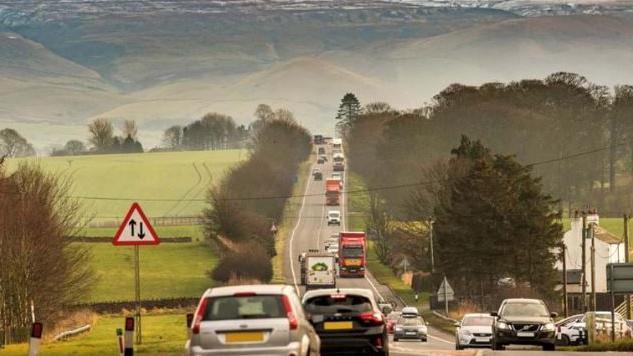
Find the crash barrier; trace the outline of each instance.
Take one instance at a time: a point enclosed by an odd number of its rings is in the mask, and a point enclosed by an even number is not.
[[[70,337],[75,336],[90,330],[92,325],[88,324],[78,328],[60,333],[53,338],[54,341],[64,340]]]
[[[88,236],[68,236],[65,238],[73,242],[94,243],[112,243],[113,236],[98,236],[94,237]],[[166,237],[160,236],[160,243],[189,243],[193,241],[193,237]]]
[[[118,313],[125,309],[126,310],[134,310],[136,307],[136,301],[108,301],[106,302],[84,303],[72,305],[71,309],[89,309],[97,313],[108,314]],[[199,297],[183,297],[181,298],[146,299],[141,301],[141,305],[146,309],[167,308],[167,309],[184,308],[195,308],[199,300]]]

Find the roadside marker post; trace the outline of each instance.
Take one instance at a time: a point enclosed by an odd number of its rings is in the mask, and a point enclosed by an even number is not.
[[[118,246],[134,246],[135,292],[135,302],[136,306],[135,315],[136,322],[132,325],[136,325],[136,343],[141,345],[142,341],[141,316],[141,301],[140,278],[140,253],[139,246],[144,245],[156,245],[160,244],[160,240],[149,220],[138,203],[134,202],[122,222],[112,241],[113,245]],[[128,336],[126,331],[125,341],[128,342]]]
[[[121,328],[117,328],[116,330],[117,340],[117,344],[119,352],[119,356],[124,356],[124,343],[123,332]]]
[[[133,356],[134,352],[133,346],[134,336],[134,332],[135,326],[134,317],[126,317],[125,322],[125,333],[124,342],[125,346],[124,351],[124,356]]]
[[[187,338],[191,340],[192,334],[191,326],[193,322],[193,317],[194,317],[193,313],[188,313],[186,316],[187,335]]]
[[[32,325],[31,335],[29,341],[29,347],[28,356],[34,356],[38,355],[39,351],[39,346],[40,346],[43,329],[42,323],[38,322],[34,322]]]

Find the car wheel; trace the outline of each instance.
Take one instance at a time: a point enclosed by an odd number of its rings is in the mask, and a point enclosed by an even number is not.
[[[543,351],[555,351],[555,344],[544,344],[542,347]]]
[[[393,340],[394,342],[398,342],[400,340],[398,338],[394,336]]]
[[[461,350],[465,349],[459,344],[456,344],[455,349],[457,350]]]
[[[561,334],[561,339],[556,341],[556,344],[562,346],[569,346],[571,343],[569,338],[567,335],[563,334],[562,336]]]
[[[492,344],[492,349],[495,350],[504,350],[504,346],[493,341]]]
[[[421,338],[421,342],[427,342],[427,338]]]

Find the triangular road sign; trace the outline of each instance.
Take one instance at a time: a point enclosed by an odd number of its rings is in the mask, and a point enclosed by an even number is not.
[[[445,277],[437,291],[438,301],[442,302],[446,299],[445,298],[449,301],[455,300],[454,299],[455,294],[453,289],[448,282],[448,281]]]
[[[159,238],[139,204],[135,202],[131,207],[114,237],[112,243],[117,246],[124,245],[156,245],[160,243]]]

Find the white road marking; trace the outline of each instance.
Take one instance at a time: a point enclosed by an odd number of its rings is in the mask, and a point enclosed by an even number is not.
[[[455,343],[452,341],[448,341],[441,338],[430,335],[427,336],[427,337],[434,340],[442,342],[453,345]]]
[[[323,205],[322,204],[322,209],[320,218],[320,222],[319,227],[317,231],[317,245],[316,247],[319,251],[321,248],[321,238],[323,227],[323,221],[326,220],[325,211],[326,206],[325,201]],[[328,225],[329,227],[329,223],[328,221]]]
[[[294,261],[293,243],[295,234],[297,229],[301,222],[304,208],[307,195],[310,184],[310,175],[308,175],[306,186],[304,193],[296,224],[291,233],[289,244],[289,259],[291,271],[293,282],[297,295],[301,295],[300,290],[297,283],[295,270],[294,265]],[[310,168],[310,174],[313,170],[315,164],[313,163]]]

